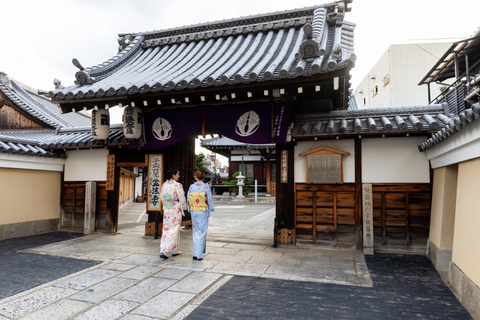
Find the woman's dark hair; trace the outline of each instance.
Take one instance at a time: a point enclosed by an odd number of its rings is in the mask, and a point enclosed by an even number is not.
[[[180,171],[177,168],[173,167],[169,169],[166,174],[166,180],[172,179],[173,175],[178,174],[176,173]]]
[[[203,180],[204,176],[204,174],[203,170],[199,169],[196,169],[194,172],[194,177],[198,178],[199,180]]]

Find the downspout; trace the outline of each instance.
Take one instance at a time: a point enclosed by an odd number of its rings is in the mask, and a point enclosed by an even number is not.
[[[392,86],[391,81],[392,83],[391,70],[391,50],[389,47],[388,52],[388,67],[389,85],[389,99],[390,103],[389,107],[392,107]]]

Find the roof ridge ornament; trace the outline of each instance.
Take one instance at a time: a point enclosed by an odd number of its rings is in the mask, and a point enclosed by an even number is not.
[[[12,88],[12,86],[11,81],[6,73],[2,72],[0,72],[0,83],[1,83],[8,87],[7,88],[11,90]]]
[[[316,58],[321,56],[325,54],[325,51],[319,48],[319,43],[313,40],[313,28],[311,23],[308,23],[303,26],[303,30],[305,34],[306,39],[302,42],[300,46],[299,51],[294,57],[299,60],[304,59],[308,62],[312,62]]]
[[[91,77],[91,76],[88,71],[85,70],[85,69],[76,58],[73,58],[72,62],[74,66],[75,66],[80,69],[75,75],[76,81],[73,82],[77,85],[79,85],[92,84],[95,80],[95,78]]]

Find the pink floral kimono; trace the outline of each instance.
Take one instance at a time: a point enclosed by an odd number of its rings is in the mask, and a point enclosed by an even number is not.
[[[161,186],[161,198],[163,206],[163,229],[160,246],[160,254],[168,255],[168,253],[179,254],[180,233],[183,210],[186,210],[186,202],[185,195],[182,184],[173,180],[168,180]]]

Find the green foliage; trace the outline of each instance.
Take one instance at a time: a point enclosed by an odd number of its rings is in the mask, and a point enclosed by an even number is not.
[[[206,167],[205,159],[205,155],[201,153],[197,155],[195,155],[195,169],[200,169],[204,171],[205,174],[207,168]]]
[[[237,193],[238,193],[239,189],[237,185],[238,181],[239,180],[235,178],[241,173],[238,171],[237,171],[231,176],[235,179],[233,179],[229,181],[222,181],[222,184],[225,185],[234,186],[233,191]],[[245,177],[244,181],[243,192],[244,195],[247,195],[252,192],[252,189],[250,187],[252,186],[252,182],[248,181],[248,177]]]
[[[439,87],[439,89],[441,93],[442,96],[445,96],[446,95],[448,91],[446,91],[448,88],[448,86],[443,85]]]

